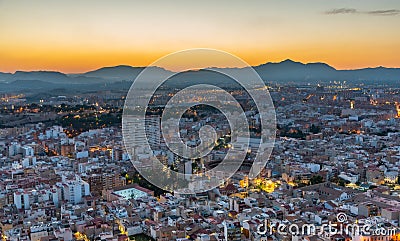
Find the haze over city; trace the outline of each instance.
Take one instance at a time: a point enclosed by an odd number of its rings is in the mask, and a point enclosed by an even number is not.
[[[39,0],[32,4],[28,1],[0,1],[0,72],[13,72],[19,70],[53,70],[69,73],[79,73],[107,66],[121,65],[146,66],[165,54],[189,48],[211,48],[220,49],[237,55],[253,66],[269,62],[279,62],[288,58],[303,62],[325,62],[338,69],[348,69],[383,66],[388,67],[399,67],[400,45],[400,32],[396,30],[400,21],[400,4],[398,0],[330,1],[315,0],[304,2],[286,0],[280,1],[203,1],[199,2],[177,1],[173,3],[165,1],[119,1],[115,3],[108,1],[63,1]],[[183,66],[174,66],[176,70]]]

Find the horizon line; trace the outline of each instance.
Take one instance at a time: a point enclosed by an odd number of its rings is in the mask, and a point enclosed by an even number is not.
[[[13,72],[6,72],[0,71],[0,73],[7,74],[14,74],[18,72],[56,72],[68,75],[79,74],[83,74],[95,71],[106,68],[124,67],[141,68],[155,67],[159,68],[176,73],[188,71],[191,71],[192,69],[182,71],[178,71],[163,67],[150,65],[146,66],[137,66],[126,64],[121,63],[121,64],[106,66],[102,66],[92,69],[87,70],[83,72],[71,72],[67,71],[65,72],[60,70],[52,69],[45,69],[23,70],[16,70]],[[396,69],[400,69],[400,67],[388,67],[381,65],[377,66],[373,66],[353,68],[337,68],[333,66],[328,63],[319,61],[313,62],[304,62],[293,60],[288,58],[281,61],[273,62],[267,62],[255,65],[248,65],[253,68],[268,64],[279,64],[285,62],[290,62],[297,63],[305,65],[310,64],[324,64],[329,66],[337,70],[350,70],[371,69],[377,68]],[[211,68],[234,68],[241,69],[247,67],[238,67],[208,66],[210,67],[205,67],[195,70],[201,70]]]

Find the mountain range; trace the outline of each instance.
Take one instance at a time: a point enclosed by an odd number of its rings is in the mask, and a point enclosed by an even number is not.
[[[145,67],[136,67],[122,65],[113,67],[106,67],[80,74],[68,74],[52,71],[17,71],[14,73],[0,73],[0,92],[35,92],[46,91],[56,89],[67,91],[93,91],[105,89],[106,90],[127,90],[133,81]],[[387,68],[383,67],[348,70],[338,70],[324,63],[302,63],[293,61],[289,59],[278,63],[267,63],[253,67],[265,82],[290,83],[299,85],[312,84],[327,84],[331,81],[347,81],[347,83],[362,84],[379,84],[400,87],[400,68]],[[187,83],[196,81],[215,83],[219,81],[224,81],[220,75],[209,75],[208,71],[189,71],[184,74],[180,74],[173,77],[177,81],[175,84],[183,82]],[[174,74],[174,72],[158,67],[150,67],[155,76]],[[241,68],[230,68],[229,70],[241,71]]]

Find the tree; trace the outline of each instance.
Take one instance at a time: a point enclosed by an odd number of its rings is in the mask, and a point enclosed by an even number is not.
[[[312,124],[309,130],[309,132],[315,134],[320,133],[321,129],[320,127],[316,126],[313,124]]]
[[[319,175],[315,175],[317,176],[312,176],[310,180],[311,185],[313,185],[318,184],[323,182],[323,177]]]

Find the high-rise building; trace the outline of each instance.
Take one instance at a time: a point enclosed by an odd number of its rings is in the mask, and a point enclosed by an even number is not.
[[[241,227],[239,222],[234,222],[229,220],[225,220],[223,223],[224,229],[224,235],[225,241],[241,241]]]
[[[144,148],[147,144],[147,140],[145,130],[145,124],[141,118],[133,116],[128,116],[124,118],[123,128],[124,136],[125,147],[132,149],[127,152],[135,154],[140,153],[144,151]],[[134,159],[135,157],[136,156],[132,157]]]
[[[14,204],[16,205],[17,209],[25,209],[25,210],[30,208],[30,196],[28,191],[21,190],[17,190],[19,191],[14,192]]]
[[[145,150],[145,148],[148,144],[153,149],[158,149],[160,145],[161,139],[160,116],[150,116],[146,117],[144,122],[142,118],[133,116],[128,116],[124,118],[124,123],[123,127],[125,144],[127,147],[132,149],[127,151],[135,156],[131,158],[135,159],[136,154],[145,153],[149,150]]]
[[[35,152],[34,154],[34,149],[30,146],[22,146],[21,148],[20,146],[20,151],[23,157],[25,157],[30,156],[28,157],[34,156]]]
[[[19,150],[21,146],[16,142],[11,142],[11,143],[8,150],[9,150],[9,157],[11,157],[17,155],[18,155],[20,150]]]
[[[161,130],[160,123],[161,120],[159,116],[146,116],[145,122],[146,134],[147,139],[149,144],[152,148],[153,149],[158,149],[160,145],[161,137]]]
[[[192,167],[192,160],[187,160],[189,161],[185,161],[184,166],[184,170],[185,178],[188,180],[190,180],[191,176],[193,172]]]
[[[113,172],[107,172],[105,173],[92,173],[82,177],[89,185],[91,194],[96,197],[101,196],[103,190],[110,190],[116,188],[121,187],[126,185],[126,181],[125,177],[120,177],[119,173]]]
[[[75,179],[77,180],[66,180],[66,181],[62,183],[62,189],[64,200],[68,201],[68,202],[73,204],[77,204],[82,202],[84,196],[89,196],[90,194],[90,187],[88,183],[79,178]]]

